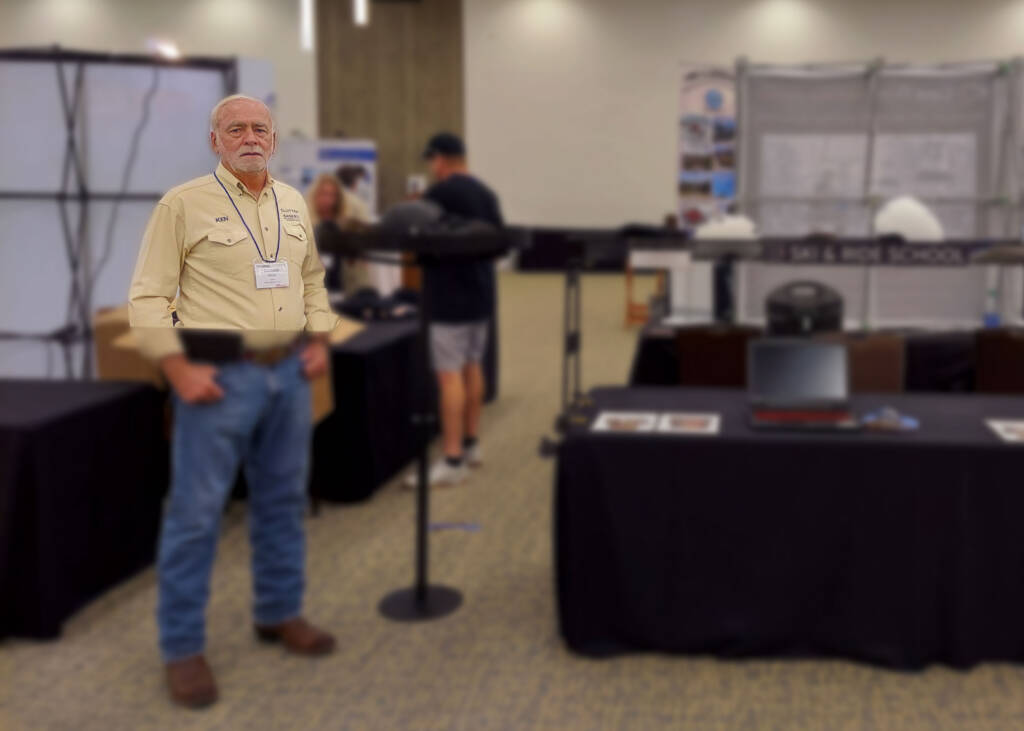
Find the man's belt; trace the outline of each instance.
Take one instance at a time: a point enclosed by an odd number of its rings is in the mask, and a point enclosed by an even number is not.
[[[243,351],[242,359],[246,361],[265,366],[274,366],[292,355],[298,351],[304,339],[300,337],[287,344],[283,345],[260,349],[247,349]]]
[[[263,348],[251,348],[245,346],[242,333],[238,332],[191,329],[180,329],[180,335],[188,358],[193,361],[217,364],[223,364],[246,361],[268,366],[275,365],[296,352],[305,341],[304,335],[297,334],[289,341],[280,345]]]

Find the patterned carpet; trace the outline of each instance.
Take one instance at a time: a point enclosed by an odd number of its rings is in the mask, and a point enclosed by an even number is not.
[[[502,396],[485,414],[486,467],[463,487],[433,492],[434,520],[479,523],[480,532],[449,531],[433,534],[433,577],[465,592],[464,608],[442,621],[418,625],[395,625],[378,617],[375,604],[387,591],[411,581],[413,497],[394,482],[363,506],[327,508],[309,523],[308,615],[338,632],[340,651],[332,657],[313,661],[285,656],[280,649],[257,644],[251,636],[249,555],[243,506],[234,506],[224,524],[209,611],[209,658],[221,685],[221,702],[203,713],[178,710],[167,701],[154,637],[154,572],[145,572],[87,607],[67,623],[64,638],[52,643],[8,642],[0,646],[0,729],[133,729],[660,729],[1024,729],[1024,668],[994,664],[964,673],[939,668],[907,675],[841,661],[728,662],[705,658],[638,656],[598,662],[574,657],[562,647],[555,625],[551,546],[552,463],[536,457],[539,438],[551,428],[558,401],[562,279],[550,275],[502,275]],[[622,329],[623,285],[622,277],[598,275],[584,278],[585,330],[584,376],[588,385],[625,381],[636,333]]]

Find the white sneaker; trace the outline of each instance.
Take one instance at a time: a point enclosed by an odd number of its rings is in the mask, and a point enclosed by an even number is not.
[[[468,476],[468,469],[464,461],[459,467],[452,467],[445,458],[440,458],[430,469],[428,475],[428,486],[455,486],[465,481]],[[407,488],[416,488],[418,483],[418,470],[414,470],[404,481]]]
[[[481,467],[483,464],[483,454],[479,441],[471,447],[464,450],[464,463],[473,468]]]

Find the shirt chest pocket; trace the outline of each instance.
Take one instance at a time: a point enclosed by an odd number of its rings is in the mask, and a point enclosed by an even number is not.
[[[208,231],[206,237],[196,247],[194,253],[201,261],[203,265],[208,266],[211,270],[233,275],[239,275],[251,272],[254,260],[258,259],[257,251],[247,232],[242,229],[226,228],[219,228]]]
[[[282,255],[286,254],[289,259],[301,269],[303,263],[306,257],[308,249],[308,235],[302,224],[293,222],[282,222]]]

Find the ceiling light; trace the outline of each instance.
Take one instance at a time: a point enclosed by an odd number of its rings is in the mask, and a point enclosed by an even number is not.
[[[303,51],[314,51],[314,0],[301,0],[300,7],[300,46]]]
[[[369,5],[369,0],[353,0],[353,17],[354,23],[358,26],[367,26],[370,20],[369,16],[370,12]]]
[[[149,51],[168,60],[176,60],[180,59],[182,55],[176,44],[170,40],[153,39],[149,39],[146,44]]]

